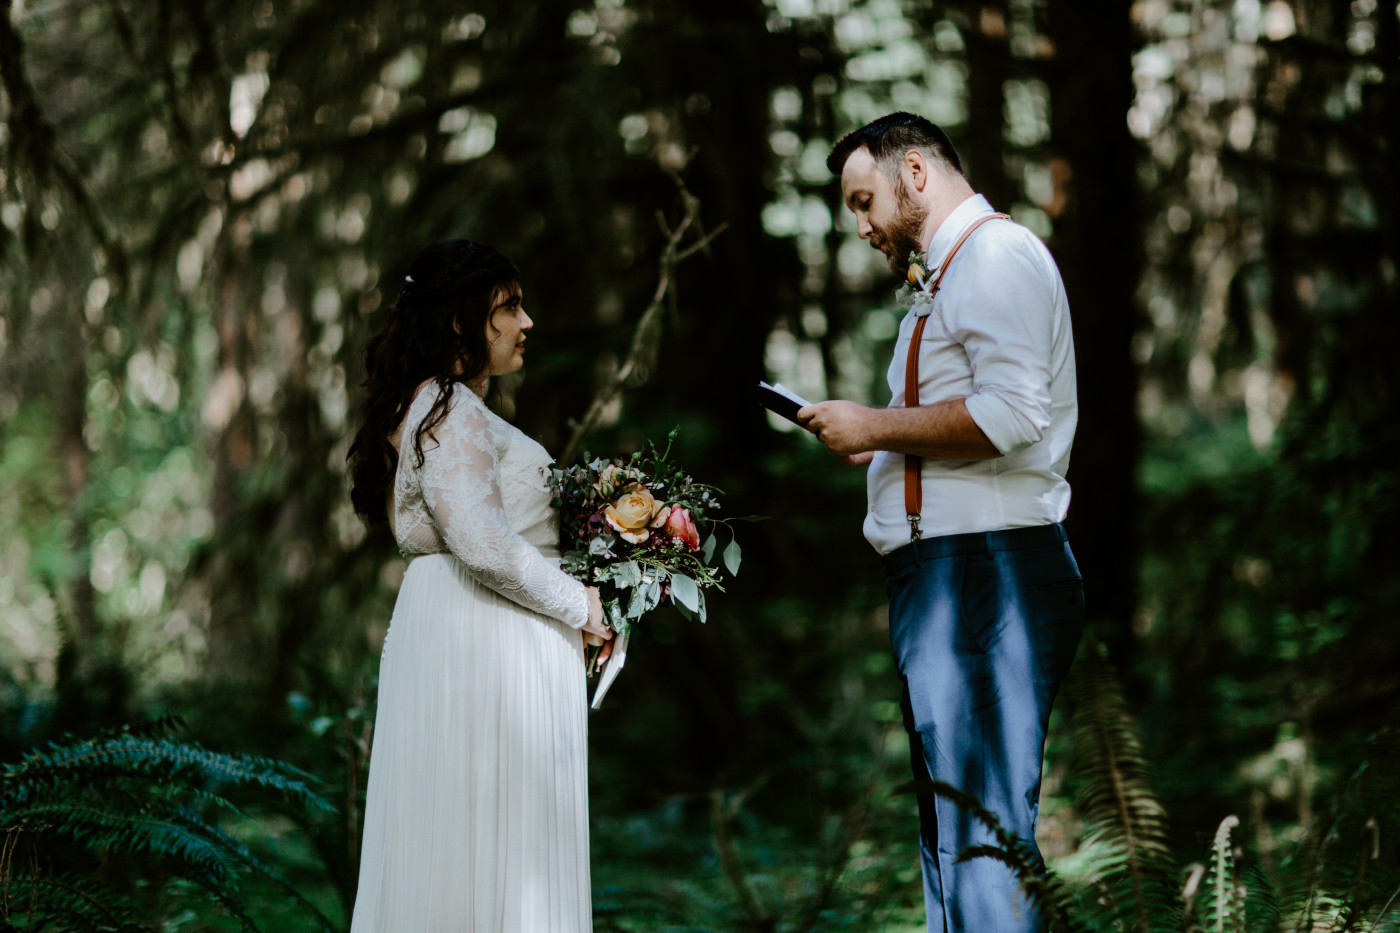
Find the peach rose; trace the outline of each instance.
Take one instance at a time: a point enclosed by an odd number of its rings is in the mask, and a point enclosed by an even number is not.
[[[698,530],[688,509],[684,508],[674,508],[670,510],[665,525],[666,533],[685,544],[692,551],[699,550],[701,544]]]
[[[646,541],[650,534],[648,526],[659,509],[655,499],[645,487],[639,485],[620,495],[614,503],[603,509],[603,517],[619,534],[624,540],[633,543],[640,543]]]

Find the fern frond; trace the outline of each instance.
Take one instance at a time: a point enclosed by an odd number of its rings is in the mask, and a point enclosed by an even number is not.
[[[1112,928],[1150,933],[1164,927],[1179,927],[1180,915],[1171,879],[1175,874],[1168,838],[1165,809],[1149,781],[1147,763],[1136,728],[1102,644],[1087,636],[1083,652],[1066,688],[1075,708],[1071,728],[1077,777],[1081,780],[1077,804],[1085,823],[1086,861],[1101,887],[1101,897],[1093,898],[1090,909]]]
[[[130,854],[151,856],[186,866],[200,873],[205,873],[236,889],[236,875],[233,869],[233,861],[223,847],[181,821],[140,809],[128,813],[118,809],[58,802],[31,806],[10,816],[18,826],[43,827],[44,834],[66,836],[94,853],[117,851]]]
[[[196,743],[133,735],[120,734],[66,745],[51,745],[48,751],[33,752],[0,774],[0,809],[9,798],[18,798],[50,783],[114,776],[146,777],[171,782],[198,782],[249,787],[276,792],[302,808],[331,812],[334,808],[310,788],[317,778],[282,761],[211,751]]]
[[[1378,932],[1400,930],[1400,887],[1397,887],[1389,896],[1381,907],[1376,913],[1371,929]]]
[[[1239,819],[1232,815],[1225,818],[1217,829],[1211,848],[1212,859],[1203,893],[1205,904],[1201,913],[1206,933],[1244,933],[1244,911],[1239,894],[1235,870],[1231,831],[1240,825]]]
[[[1283,864],[1288,895],[1282,908],[1290,929],[1302,933],[1324,930],[1351,931],[1381,922],[1394,884],[1395,865],[1400,859],[1400,766],[1400,730],[1391,727],[1372,736],[1363,759],[1354,770],[1339,800],[1305,837],[1301,845]]]
[[[25,890],[25,897],[17,899],[6,919],[17,929],[46,929],[52,922],[62,931],[98,931],[102,933],[144,933],[145,929],[135,920],[133,911],[116,890],[91,878],[65,873],[61,874],[28,875],[11,878],[11,884]],[[31,890],[34,904],[31,909]]]
[[[1074,918],[1074,897],[1060,878],[1044,868],[1035,869],[1036,861],[1030,857],[1029,846],[1022,840],[1016,839],[1012,847],[988,845],[968,846],[960,852],[957,861],[964,862],[979,858],[987,858],[1002,863],[1015,874],[1028,903],[1036,907],[1045,919],[1047,928],[1052,931],[1083,931],[1084,927]]]
[[[327,933],[333,929],[333,924],[317,907],[294,888],[278,873],[255,856],[249,848],[218,825],[205,822],[196,812],[177,807],[174,812],[202,834],[223,847],[224,851],[242,867],[256,874],[299,904],[312,915]]]
[[[1239,889],[1242,893],[1244,931],[1248,933],[1277,933],[1282,927],[1282,917],[1280,900],[1271,880],[1259,866],[1251,864],[1236,867]]]
[[[9,872],[12,839],[29,832],[50,860],[57,849],[69,862],[89,852],[95,869],[99,859],[115,859],[133,874],[153,865],[171,879],[164,889],[167,896],[184,882],[218,905],[247,932],[258,929],[238,898],[240,879],[245,872],[272,884],[314,916],[324,931],[334,928],[330,920],[210,815],[239,811],[217,788],[273,792],[298,805],[301,812],[333,813],[335,809],[310,788],[315,778],[295,767],[269,759],[215,752],[196,744],[163,737],[178,721],[166,719],[32,752],[0,773],[0,833],[7,833],[0,872]],[[24,906],[25,928],[115,930],[142,929],[122,913],[132,905],[133,892],[86,886],[70,875],[53,875],[44,864],[34,863],[29,886],[38,903]]]
[[[227,915],[237,920],[243,933],[260,933],[259,928],[248,914],[239,900],[233,896],[230,890],[206,879],[195,879],[208,896],[222,907]],[[328,929],[323,923],[323,930]]]
[[[905,785],[904,789],[920,794],[941,796],[980,823],[991,833],[996,843],[965,847],[958,855],[959,863],[977,858],[991,858],[1005,865],[1013,872],[1029,905],[1038,910],[1045,920],[1049,930],[1058,933],[1084,933],[1085,927],[1075,919],[1073,910],[1074,898],[1064,882],[1037,857],[1030,843],[1004,827],[996,815],[985,808],[977,798],[947,783],[921,777]]]

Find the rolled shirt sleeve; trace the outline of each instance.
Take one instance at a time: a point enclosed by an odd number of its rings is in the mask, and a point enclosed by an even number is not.
[[[1051,399],[1054,283],[1046,278],[1042,260],[1022,238],[1031,235],[1018,226],[994,224],[985,232],[999,234],[984,248],[958,257],[949,271],[965,281],[996,282],[995,288],[982,288],[942,308],[950,335],[963,345],[971,371],[973,390],[965,402],[969,415],[1002,455],[1014,454],[1040,441],[1051,422]]]

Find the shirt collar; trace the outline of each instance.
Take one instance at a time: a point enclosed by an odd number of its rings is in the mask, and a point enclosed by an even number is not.
[[[982,194],[974,194],[958,204],[937,228],[926,250],[928,274],[933,274],[940,267],[958,238],[968,225],[981,216],[995,212],[987,199]]]

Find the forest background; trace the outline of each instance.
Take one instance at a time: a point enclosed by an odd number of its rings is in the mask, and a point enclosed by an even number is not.
[[[630,357],[635,366],[584,445],[594,453],[625,453],[679,425],[680,462],[725,490],[730,512],[772,517],[742,530],[743,571],[703,627],[660,612],[591,727],[595,901],[600,929],[917,929],[921,911],[912,798],[895,793],[907,770],[878,564],[860,535],[864,478],[754,406],[754,381],[780,381],[807,397],[887,402],[884,374],[900,314],[882,258],[858,238],[823,159],[839,136],[892,109],[918,111],[949,130],[976,189],[1048,242],[1066,281],[1075,326],[1081,419],[1072,462],[1071,539],[1086,579],[1091,631],[1114,663],[1182,863],[1199,859],[1222,817],[1240,816],[1239,855],[1268,869],[1332,809],[1400,702],[1395,519],[1400,432],[1396,394],[1400,36],[1396,5],[1379,0],[986,0],[605,0],[559,3],[344,0],[2,0],[0,15],[0,750],[8,762],[51,740],[172,713],[186,720],[183,736],[219,750],[284,758],[314,774],[338,814],[311,818],[256,804],[227,824],[338,924],[352,896],[378,655],[404,565],[386,532],[367,532],[348,505],[344,461],[356,417],[363,350],[420,245],[459,234],[494,244],[518,263],[536,331],[525,377],[497,379],[492,404],[555,452]],[[1052,866],[1071,877],[1087,863],[1073,751],[1063,738],[1074,700],[1061,702],[1047,761],[1041,838]],[[306,918],[283,894],[251,886],[242,895],[259,922],[290,930]],[[144,918],[170,929],[224,928],[203,908]],[[669,236],[708,247],[673,265]],[[661,312],[637,328],[662,283]]]

